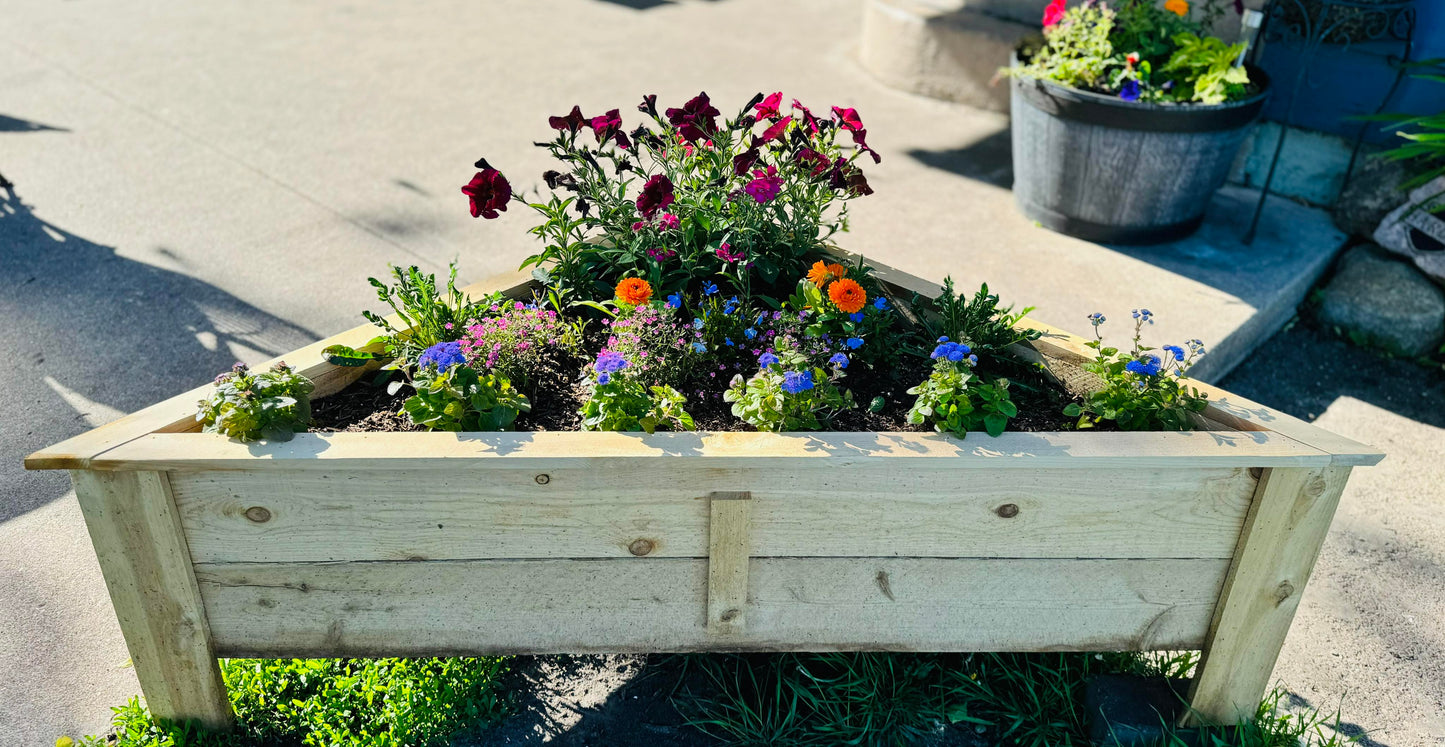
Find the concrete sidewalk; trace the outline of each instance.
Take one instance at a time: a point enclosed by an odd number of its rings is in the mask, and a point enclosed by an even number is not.
[[[438,270],[454,257],[470,279],[510,269],[531,249],[530,216],[513,211],[495,223],[470,220],[458,189],[483,154],[522,187],[537,185],[548,162],[530,143],[546,136],[546,118],[579,103],[588,114],[617,106],[630,124],[642,93],[677,103],[704,89],[727,111],[759,90],[780,90],[816,107],[857,106],[885,160],[869,174],[877,195],[856,203],[846,247],[924,276],[952,274],[965,286],[986,280],[1009,300],[1038,306],[1041,320],[1080,330],[1084,314],[1097,310],[1121,320],[1137,305],[1159,313],[1156,342],[1199,337],[1211,343],[1258,317],[1264,285],[1297,281],[1301,271],[1238,247],[1213,256],[1217,243],[1185,243],[1166,252],[1117,251],[1057,236],[1029,224],[1011,208],[1007,118],[893,91],[864,75],[851,57],[861,24],[858,6],[833,2],[602,0],[502,4],[439,0],[394,5],[358,2],[320,6],[266,0],[240,5],[89,0],[60,4],[0,0],[0,171],[17,186],[0,201],[0,342],[9,352],[0,367],[0,582],[0,744],[49,745],[60,734],[98,733],[136,685],[65,476],[21,472],[22,455],[209,379],[236,359],[255,361],[359,322],[359,310],[377,305],[364,279],[396,261]],[[1281,202],[1273,234],[1310,273],[1323,267],[1312,246],[1329,244],[1328,228],[1299,243],[1307,212]],[[1357,696],[1385,700],[1418,683],[1392,682]],[[1235,271],[1189,271],[1210,264]]]

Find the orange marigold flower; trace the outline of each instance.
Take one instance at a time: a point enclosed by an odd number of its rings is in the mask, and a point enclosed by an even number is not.
[[[1174,13],[1179,16],[1184,17],[1189,13],[1190,7],[1186,0],[1166,0],[1163,8]]]
[[[847,273],[846,267],[839,263],[826,264],[822,261],[816,261],[808,273],[806,278],[818,288],[823,288],[829,281],[846,277]]]
[[[863,288],[853,280],[844,278],[831,283],[828,287],[828,296],[838,308],[847,313],[855,313],[862,310],[866,302],[867,296]]]
[[[645,304],[650,300],[652,293],[652,288],[646,280],[639,278],[626,278],[618,283],[615,290],[616,300],[620,303],[632,306],[640,306]]]

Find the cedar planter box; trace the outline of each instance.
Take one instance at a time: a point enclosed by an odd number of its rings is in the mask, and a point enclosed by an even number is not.
[[[1205,649],[1192,697],[1195,708],[1216,720],[1254,714],[1351,468],[1377,463],[1381,453],[1202,384],[1212,395],[1204,431],[1170,433],[1011,432],[997,438],[910,433],[302,433],[289,443],[244,444],[197,431],[194,413],[205,386],[30,456],[27,468],[69,469],[146,699],[155,715],[225,727],[232,718],[215,657],[427,655],[561,652],[855,650],[984,651]],[[340,390],[363,372],[324,363],[320,350],[331,344],[364,345],[377,331],[366,325],[284,356],[317,384],[316,398]],[[1066,378],[1077,375],[1083,340],[1046,327],[1044,338],[1018,351]],[[936,285],[881,267],[875,276],[904,292],[938,293]],[[529,294],[529,285],[511,278],[471,288]]]

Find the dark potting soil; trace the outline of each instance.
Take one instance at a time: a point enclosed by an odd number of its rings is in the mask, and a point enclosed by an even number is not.
[[[927,378],[933,362],[922,359],[907,359],[903,364],[886,370],[854,364],[841,384],[853,392],[856,407],[836,414],[824,430],[852,432],[871,431],[901,431],[928,432],[931,426],[907,424],[906,414],[916,398],[905,391]],[[424,431],[399,412],[410,390],[403,385],[395,394],[387,394],[387,383],[400,378],[400,373],[389,377],[366,376],[341,391],[313,402],[313,432]],[[588,395],[578,377],[578,362],[559,358],[535,373],[525,387],[533,408],[519,417],[514,427],[520,431],[579,430],[579,410]],[[1010,396],[1020,412],[1009,424],[1010,431],[1055,431],[1072,429],[1075,421],[1061,412],[1075,398],[1035,367],[1009,363],[990,373],[1010,378]],[[721,396],[731,372],[716,376],[699,372],[680,389],[688,395],[687,407],[699,431],[747,431],[753,428],[733,415],[730,406]]]

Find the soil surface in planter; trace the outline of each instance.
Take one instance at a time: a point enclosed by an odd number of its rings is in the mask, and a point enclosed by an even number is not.
[[[857,407],[836,414],[826,430],[841,431],[929,431],[932,427],[907,424],[905,416],[916,398],[905,391],[928,378],[933,362],[918,358],[886,371],[854,365],[840,384],[852,391]],[[399,411],[411,390],[403,385],[395,394],[387,394],[388,377],[368,376],[341,391],[313,402],[313,432],[341,432],[422,431]],[[579,410],[588,394],[577,378],[581,363],[565,364],[559,361],[557,368],[536,372],[528,394],[533,409],[516,420],[516,431],[579,430]],[[1075,420],[1062,414],[1064,407],[1076,398],[1037,369],[1011,363],[995,373],[1011,380],[1010,395],[1020,414],[1009,422],[1009,431],[1056,431],[1073,429]],[[688,392],[703,391],[703,397],[689,396],[687,407],[699,431],[747,431],[753,428],[733,415],[730,406],[720,397],[727,380],[720,374],[716,379],[709,377],[683,389]],[[871,406],[877,397],[884,401],[876,412]]]

